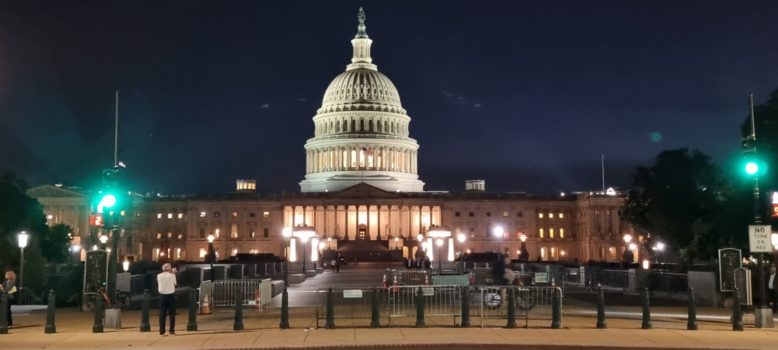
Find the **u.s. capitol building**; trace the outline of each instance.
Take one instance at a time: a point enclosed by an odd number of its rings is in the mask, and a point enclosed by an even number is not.
[[[431,259],[451,259],[459,253],[500,251],[518,259],[523,252],[529,260],[619,261],[625,248],[622,236],[628,233],[639,238],[621,216],[626,197],[614,192],[590,192],[553,196],[535,196],[527,194],[495,194],[487,192],[483,180],[468,180],[463,192],[426,192],[417,170],[419,145],[410,135],[411,115],[403,108],[397,88],[374,64],[370,52],[372,41],[367,34],[364,14],[360,9],[357,35],[352,40],[353,56],[345,71],[332,80],[314,117],[314,135],[305,144],[305,177],[300,183],[301,193],[278,195],[257,194],[253,180],[237,180],[236,191],[219,197],[145,197],[136,199],[134,208],[129,211],[120,253],[144,260],[173,260],[202,261],[207,250],[209,234],[213,236],[215,249],[220,259],[241,253],[271,253],[299,260],[299,254],[316,257],[312,249],[336,249],[347,255],[359,255],[361,259],[396,257],[412,258],[425,255]],[[99,230],[89,226],[89,195],[77,190],[47,185],[30,189],[27,193],[41,201],[50,224],[65,223],[74,228],[74,234],[85,250],[95,244]],[[315,242],[308,242],[306,253],[297,238],[281,234],[302,225],[316,232]],[[430,237],[430,229],[437,234],[450,232],[450,236]]]

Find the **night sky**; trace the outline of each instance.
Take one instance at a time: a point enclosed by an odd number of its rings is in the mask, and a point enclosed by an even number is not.
[[[682,147],[698,148],[722,162],[738,150],[740,124],[747,113],[746,95],[752,91],[760,104],[778,84],[778,1],[148,1],[16,1],[0,2],[0,171],[11,169],[34,185],[58,182],[86,186],[102,167],[113,165],[113,91],[121,90],[120,158],[128,165],[127,175],[136,190],[169,193],[223,193],[233,189],[235,178],[256,179],[262,192],[298,191],[305,169],[304,142],[313,135],[313,118],[329,82],[349,64],[358,6],[365,6],[374,62],[395,84],[411,119],[411,136],[420,142],[419,173],[428,190],[462,191],[465,179],[484,178],[490,191],[525,191],[539,193],[600,188],[600,153],[606,154],[608,184],[627,187],[633,166],[646,163],[661,150]]]

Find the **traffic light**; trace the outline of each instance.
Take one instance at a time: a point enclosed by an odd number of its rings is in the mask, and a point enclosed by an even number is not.
[[[741,163],[741,168],[744,174],[748,177],[757,177],[765,175],[767,172],[767,165],[757,151],[757,144],[755,138],[750,136],[743,139],[741,152],[743,155],[743,159]]]
[[[106,214],[111,215],[123,211],[123,210],[127,203],[119,182],[119,171],[117,167],[112,169],[105,169],[102,173],[102,181],[103,183],[94,200],[96,213],[101,214]]]

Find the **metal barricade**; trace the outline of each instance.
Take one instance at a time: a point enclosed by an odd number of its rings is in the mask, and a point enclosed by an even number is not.
[[[391,277],[388,281],[388,284],[392,284],[394,277],[397,277],[399,285],[423,285],[431,283],[428,271],[424,270],[391,270]]]
[[[594,271],[591,286],[601,285],[603,288],[618,289],[625,291],[630,289],[631,282],[630,281],[630,272],[627,270],[599,270]]]
[[[463,287],[455,286],[416,286],[403,286],[389,287],[387,297],[387,312],[390,327],[393,318],[404,317],[416,317],[416,294],[420,287],[425,305],[425,316],[451,316],[456,324],[456,318],[461,315],[461,302],[459,290]]]
[[[685,297],[688,290],[688,276],[684,273],[672,273],[657,271],[650,271],[648,278],[648,288],[652,293],[681,294]]]
[[[489,286],[479,288],[479,296],[476,301],[479,305],[479,308],[471,308],[471,310],[477,310],[478,314],[481,318],[481,326],[484,327],[484,320],[489,319],[506,319],[508,311],[508,301],[509,293],[513,293],[515,298],[515,314],[517,318],[522,317],[525,319],[525,324],[528,328],[530,316],[534,319],[551,319],[553,295],[555,287],[551,286]]]
[[[338,289],[333,288],[332,292],[333,312],[336,325],[339,320],[351,320],[350,326],[355,326],[357,322],[362,326],[369,325],[371,317],[371,304],[374,291],[378,294],[380,311],[385,302],[385,290],[378,288],[374,289],[370,288]],[[315,293],[315,326],[319,329],[321,320],[326,320],[326,313],[328,289],[318,289]]]
[[[262,291],[260,287],[263,283],[263,281],[267,281],[263,289],[269,289],[269,280],[257,280],[221,280],[212,282],[211,291],[211,307],[229,307],[234,306],[236,302],[235,297],[237,292],[241,291],[243,298],[242,305],[262,306],[260,298]],[[267,292],[269,295],[273,292]]]

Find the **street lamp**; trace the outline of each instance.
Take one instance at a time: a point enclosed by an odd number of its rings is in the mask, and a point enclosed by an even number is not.
[[[459,243],[459,254],[461,257],[462,253],[462,250],[463,246],[467,239],[467,237],[463,232],[462,234],[461,232],[457,234],[457,240]]]
[[[443,275],[442,274],[442,262],[441,247],[442,247],[444,243],[443,239],[439,238],[437,239],[436,240],[436,244],[438,248],[439,274]]]
[[[633,251],[636,246],[633,244],[631,244],[633,238],[631,234],[624,234],[623,236],[623,240],[625,243],[625,250],[623,256],[623,261],[631,263],[634,259]]]
[[[495,238],[500,238],[504,237],[504,233],[505,231],[503,227],[498,225],[499,226],[495,226],[492,231]]]
[[[519,238],[520,238],[521,243],[520,250],[520,255],[519,260],[522,261],[528,261],[529,259],[529,253],[526,247],[526,242],[527,238],[528,238],[526,234],[522,233]]]
[[[102,245],[102,249],[106,250],[106,245],[108,240],[108,236],[104,234],[99,237],[99,240]]]
[[[130,264],[129,260],[125,259],[122,263],[122,267],[124,272],[128,272],[129,270]]]
[[[314,228],[308,226],[300,225],[295,227],[292,231],[292,236],[300,239],[303,246],[302,252],[303,258],[302,266],[303,274],[305,274],[306,270],[306,246],[308,240],[316,235]]]
[[[24,267],[24,249],[28,246],[29,236],[24,230],[17,235],[17,240],[18,246],[21,250],[20,271],[20,276],[19,287],[20,291],[23,287]]]
[[[214,271],[214,266],[213,266],[215,259],[215,251],[213,243],[215,238],[213,234],[209,234],[207,237],[208,245],[208,250],[206,254],[206,261],[209,262],[210,266],[210,280],[213,281],[215,276]]]

